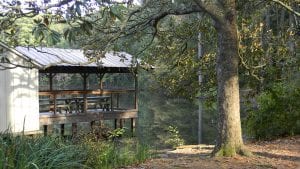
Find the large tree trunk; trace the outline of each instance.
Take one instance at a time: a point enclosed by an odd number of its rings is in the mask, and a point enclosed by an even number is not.
[[[230,7],[226,14],[223,22],[216,23],[216,28],[218,32],[218,43],[217,66],[218,96],[218,111],[219,115],[218,124],[218,134],[217,143],[213,155],[218,156],[233,156],[237,153],[242,153],[244,152],[242,136],[241,130],[239,94],[238,69],[239,60],[238,51],[238,41],[237,34],[236,15],[235,10],[234,3],[231,9]]]

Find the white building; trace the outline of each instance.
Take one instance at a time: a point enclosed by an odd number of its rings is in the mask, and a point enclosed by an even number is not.
[[[118,53],[112,52],[105,55],[106,57],[101,60],[101,65],[94,63],[85,64],[89,61],[84,55],[82,50],[49,48],[39,48],[39,51],[35,48],[18,47],[12,48],[1,42],[0,43],[0,133],[9,130],[14,133],[32,133],[40,130],[39,94],[39,73],[87,73],[126,73],[130,72],[132,67],[132,59],[131,55],[124,53]],[[137,114],[135,110],[134,116],[127,118],[136,118]],[[58,116],[51,116],[52,120]],[[70,116],[66,116],[65,119],[72,117]]]
[[[15,133],[22,132],[30,132],[39,130],[39,103],[38,94],[39,90],[38,83],[38,68],[33,68],[31,69],[23,67],[16,67],[13,65],[20,65],[32,67],[36,65],[30,63],[28,58],[23,55],[15,50],[7,47],[6,45],[1,43],[0,46],[0,56],[2,63],[0,67],[0,129],[0,133],[8,129]],[[8,61],[13,64],[4,63]]]

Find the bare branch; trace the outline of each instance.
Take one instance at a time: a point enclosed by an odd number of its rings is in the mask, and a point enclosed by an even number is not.
[[[291,9],[293,8],[279,0],[266,0],[269,1],[273,2],[283,7],[287,10],[292,13],[298,17],[300,17],[300,12],[298,12],[293,9]]]
[[[240,62],[244,68],[248,70],[249,74],[260,82],[262,83],[263,82],[263,78],[258,76],[258,75],[254,73],[254,70],[257,69],[262,68],[266,66],[266,64],[264,64],[256,66],[251,67],[248,65],[247,64],[244,60],[242,56],[239,54],[240,60]]]
[[[156,38],[157,32],[157,27],[154,27],[154,32],[150,35],[152,35],[151,40],[146,44],[144,48],[137,53],[136,52],[136,57],[143,53],[147,48],[148,50],[148,47],[153,43],[155,36]]]
[[[10,62],[6,62],[4,63],[0,62],[0,71],[1,71],[9,69],[14,69],[20,67],[20,68],[24,68],[31,69],[35,67],[33,66],[26,66],[18,64],[17,64]]]
[[[131,13],[128,18],[126,22],[125,25],[128,23],[133,22],[133,24],[129,25],[129,24],[125,27],[124,28],[122,32],[123,33],[126,35],[130,35],[135,33],[138,32],[143,31],[148,28],[149,28],[149,26],[155,29],[157,29],[157,26],[160,20],[164,19],[166,16],[173,15],[183,15],[195,13],[199,12],[203,12],[202,11],[197,5],[192,5],[185,8],[168,9],[166,10],[160,9],[159,11],[152,15],[150,15],[147,17],[143,18],[139,20],[135,20],[133,21],[129,19],[130,18],[132,18],[134,14],[138,15],[138,14],[143,11],[140,9],[137,10]],[[146,8],[142,7],[143,10],[145,10],[145,9]],[[139,18],[141,17],[140,15]]]

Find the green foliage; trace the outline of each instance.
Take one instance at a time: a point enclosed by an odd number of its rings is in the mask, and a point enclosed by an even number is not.
[[[252,8],[255,10],[240,10],[238,19],[239,33],[239,52],[241,60],[240,72],[240,86],[242,87],[251,88],[260,92],[276,81],[280,81],[294,73],[295,69],[299,64],[299,57],[296,56],[297,50],[297,43],[299,43],[299,39],[296,34],[297,30],[294,20],[291,19],[293,16],[282,8],[267,6],[269,7],[254,7],[255,4],[251,3],[242,3],[243,9]]]
[[[148,159],[151,158],[152,154],[150,151],[150,147],[148,145],[142,144],[137,144],[135,148],[135,152],[136,152],[135,156],[135,160],[139,163],[146,162],[144,161]]]
[[[113,142],[103,142],[85,141],[84,144],[87,148],[88,152],[88,156],[87,165],[91,167],[91,168],[106,169],[122,167],[134,164],[143,162],[151,156],[149,151],[149,147],[145,145],[142,145],[133,140],[125,140],[127,139],[120,141],[120,144],[116,144]]]
[[[116,18],[120,20],[121,21],[122,21],[126,18],[124,18],[125,14],[124,16],[125,11],[129,10],[123,5],[113,5],[110,9],[110,14],[112,18]]]
[[[39,22],[39,24],[38,22],[34,28],[33,27],[32,34],[33,34],[35,39],[39,42],[42,42],[44,40],[49,44],[54,45],[61,41],[60,40],[61,36],[60,33],[54,30],[49,29],[47,25]]]
[[[172,126],[168,126],[167,131],[169,136],[168,137],[166,141],[165,139],[165,144],[166,144],[172,147],[172,148],[176,148],[176,147],[184,145],[184,141],[181,137],[177,128],[177,127]]]
[[[134,88],[134,75],[130,73],[106,73],[103,78],[102,80],[104,84],[104,87],[109,88],[113,88],[118,89],[116,88],[126,89],[130,89]]]
[[[35,137],[31,138],[24,136],[14,136],[9,133],[2,133],[0,136],[0,168],[12,169],[17,168],[24,169],[28,168],[32,168],[39,169],[37,168],[50,169],[55,169],[78,168],[87,168],[87,166],[83,164],[86,159],[87,153],[82,147],[71,144],[60,139],[49,137]]]
[[[68,27],[66,25],[66,27],[63,32],[64,38],[70,43],[76,43],[76,40],[82,35],[84,35],[91,36],[91,32],[93,28],[93,26],[91,22],[86,20],[82,20],[82,21],[74,23],[73,24],[72,26]]]
[[[246,121],[247,129],[248,133],[253,136],[257,139],[270,139],[283,136],[291,135],[300,134],[300,91],[299,84],[295,85],[280,83],[276,83],[270,87],[270,89],[260,94],[258,100],[259,106],[258,110],[255,110],[250,112]]]
[[[198,80],[198,72],[200,68],[207,78],[205,86],[211,85],[215,75],[214,71],[215,59],[214,61],[215,53],[215,43],[216,33],[212,26],[210,21],[206,18],[204,18],[200,21],[196,15],[178,17],[176,16],[168,17],[160,22],[157,32],[157,36],[152,44],[148,49],[144,51],[144,60],[148,63],[155,65],[156,69],[154,70],[155,80],[158,81],[162,88],[164,88],[164,93],[169,96],[177,97],[179,96],[184,98],[193,99],[197,96],[200,90],[204,92],[207,91],[204,86],[200,86]],[[205,49],[202,59],[198,59],[197,56],[198,34],[200,30],[202,33],[202,44]],[[214,81],[212,85],[216,85]]]
[[[291,14],[281,8],[268,6],[270,7],[258,7],[253,10],[240,10],[238,19],[240,44],[239,45],[239,52],[241,60],[241,65],[239,70],[240,74],[240,87],[246,89],[251,89],[251,95],[244,97],[242,95],[242,100],[251,100],[249,110],[243,108],[247,108],[247,104],[242,103],[242,110],[242,116],[247,116],[244,127],[249,135],[259,139],[270,139],[282,136],[296,134],[299,129],[299,106],[299,82],[294,81],[299,78],[299,52],[296,46],[299,40],[296,34],[296,28]],[[252,3],[245,3],[239,7],[247,8],[251,8]],[[256,100],[252,96],[258,96],[258,109],[255,109]]]
[[[136,140],[130,139],[125,139],[119,140],[118,145],[111,141],[97,140],[93,139],[97,136],[87,135],[74,141],[72,140],[65,140],[61,138],[47,137],[40,137],[14,136],[8,132],[0,134],[0,168],[7,169],[27,169],[25,168],[34,169],[65,169],[88,168],[107,169],[120,167],[138,163],[140,163],[151,157],[149,146],[140,144]]]
[[[109,137],[108,138],[113,141],[121,137],[125,134],[125,128],[118,128],[114,130],[109,132],[108,135],[109,133]]]

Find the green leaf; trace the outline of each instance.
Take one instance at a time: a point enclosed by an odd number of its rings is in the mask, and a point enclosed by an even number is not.
[[[75,32],[74,28],[69,28],[65,30],[64,33],[64,37],[67,41],[68,40],[69,43],[72,43],[70,42],[75,41],[75,33],[73,32]]]
[[[42,20],[40,19],[33,19],[34,23],[38,24],[42,22]]]
[[[34,36],[34,38],[40,42],[45,38],[45,35],[46,37],[48,33],[48,29],[47,27],[44,23],[40,23],[38,24],[33,28],[32,33]]]
[[[124,11],[127,9],[122,5],[115,5],[111,7],[110,10],[110,14],[112,18],[116,18],[120,20],[121,21],[125,20],[124,19]]]
[[[93,26],[91,22],[87,21],[82,21],[84,22],[80,25],[80,29],[85,33],[88,35],[91,35],[91,31],[93,28]]]
[[[49,43],[54,45],[58,43],[59,41],[60,43],[61,38],[61,34],[58,32],[54,30],[51,30],[50,34],[48,36],[48,41]]]

